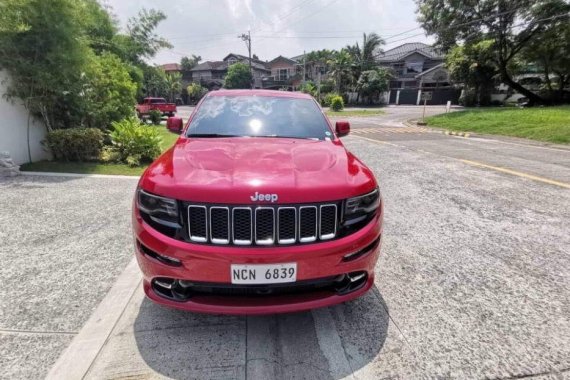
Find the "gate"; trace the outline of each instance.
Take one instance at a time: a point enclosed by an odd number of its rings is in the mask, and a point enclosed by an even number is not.
[[[416,89],[402,89],[401,91],[400,89],[399,104],[401,105],[405,104],[410,105],[416,105],[417,103],[418,90]]]

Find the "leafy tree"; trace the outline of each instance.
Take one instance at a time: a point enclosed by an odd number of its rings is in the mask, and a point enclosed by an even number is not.
[[[92,55],[89,65],[85,74],[87,81],[82,93],[84,110],[80,113],[84,115],[81,124],[90,127],[108,128],[113,121],[119,121],[132,115],[134,111],[132,107],[136,100],[135,98],[137,86],[131,79],[129,72],[129,66],[123,62],[116,56],[110,53],[104,53],[100,56]]]
[[[522,60],[528,63],[533,62],[537,63],[543,73],[547,90],[551,93],[554,101],[563,101],[563,96],[564,88],[570,84],[570,22],[563,19],[558,19],[547,27],[544,32],[532,40],[522,51]]]
[[[378,97],[381,92],[388,90],[389,84],[390,75],[388,70],[384,68],[376,68],[378,69],[364,71],[362,72],[358,81],[357,86],[359,93],[368,99],[369,104],[372,104]]]
[[[167,98],[169,95],[169,91],[167,79],[165,71],[162,68],[146,65],[142,67],[143,73],[142,97],[162,97]]]
[[[191,58],[187,57],[183,57],[180,64],[183,71],[189,71],[197,65],[201,60],[201,56],[192,55],[192,57]]]
[[[166,40],[154,33],[159,23],[166,19],[166,15],[162,11],[142,9],[136,17],[129,19],[127,27],[127,36],[120,36],[116,42],[121,45],[126,56],[132,63],[140,63],[145,59],[154,57],[158,51],[164,48],[172,48],[172,45]]]
[[[485,40],[490,40],[494,41],[491,61],[496,67],[501,80],[515,90],[527,97],[532,102],[544,103],[546,101],[540,95],[526,88],[513,78],[512,64],[520,55],[522,50],[535,40],[540,37],[554,20],[560,19],[567,23],[570,4],[563,0],[513,0],[509,1],[499,0],[471,0],[459,2],[450,0],[416,0],[418,6],[419,20],[423,27],[428,33],[437,37],[437,42],[445,51],[459,42],[470,44]]]
[[[498,74],[496,67],[492,62],[493,46],[494,40],[484,40],[476,43],[453,47],[446,56],[446,67],[448,68],[451,79],[455,82],[465,84],[465,90],[473,93],[476,102],[480,105],[488,105],[490,102],[490,96],[495,84],[495,78]]]
[[[0,68],[8,71],[12,79],[7,89],[6,97],[13,99],[17,98],[22,99],[27,109],[33,114],[42,118],[48,130],[61,127],[78,126],[80,119],[75,111],[81,108],[79,94],[85,82],[82,73],[89,50],[83,28],[82,10],[77,2],[70,0],[55,0],[47,2],[40,0],[26,0],[18,1],[10,0],[2,3],[2,18],[15,21],[4,25],[0,31]]]
[[[224,87],[228,89],[246,89],[251,88],[252,76],[250,71],[249,66],[243,63],[235,63],[228,68],[228,72],[224,83]]]
[[[109,123],[131,114],[137,88],[142,89],[144,61],[167,43],[154,34],[155,27],[165,16],[159,12],[143,11],[138,19],[131,19],[128,34],[118,34],[117,24],[97,0],[1,0],[0,9],[0,68],[8,71],[12,79],[5,95],[11,99],[22,99],[30,114],[41,117],[48,129],[85,126],[106,128]]]

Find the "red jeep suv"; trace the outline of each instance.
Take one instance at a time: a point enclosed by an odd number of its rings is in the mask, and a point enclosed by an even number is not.
[[[184,128],[180,118],[169,118],[169,130],[181,134],[175,145],[156,160],[141,177],[134,201],[133,224],[137,259],[144,276],[144,291],[151,300],[171,307],[198,312],[233,314],[261,314],[299,311],[335,304],[356,298],[370,289],[374,282],[374,268],[379,255],[383,213],[381,194],[372,172],[343,146],[339,138],[349,133],[348,122],[337,122],[334,129],[314,99],[305,94],[263,90],[221,90],[209,93],[197,106]]]

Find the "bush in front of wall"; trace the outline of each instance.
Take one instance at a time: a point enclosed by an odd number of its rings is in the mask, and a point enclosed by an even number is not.
[[[110,135],[112,145],[111,148],[112,156],[120,162],[125,163],[131,166],[137,166],[144,162],[150,162],[160,155],[162,140],[157,129],[153,127],[141,124],[137,118],[129,118],[121,121],[112,123],[112,131]]]
[[[338,93],[330,92],[332,93],[328,93],[322,98],[321,105],[324,107],[330,107],[331,105],[332,99],[339,96],[339,94]]]
[[[49,132],[44,143],[50,150],[56,160],[67,161],[92,161],[98,159],[103,147],[104,134],[99,128],[71,128],[67,129],[59,129]]]
[[[162,120],[162,114],[160,111],[156,110],[151,110],[149,113],[149,117],[153,125],[160,125],[160,124]]]
[[[331,99],[330,108],[334,111],[339,112],[337,111],[342,111],[344,108],[344,101],[342,97],[340,96],[336,96]]]

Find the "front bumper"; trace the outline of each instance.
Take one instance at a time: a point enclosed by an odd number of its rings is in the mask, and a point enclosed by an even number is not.
[[[285,247],[243,247],[194,244],[173,239],[158,232],[143,221],[136,208],[133,215],[133,222],[136,256],[144,277],[143,285],[146,295],[154,302],[171,307],[190,311],[221,314],[268,314],[300,311],[337,304],[359,297],[371,288],[374,282],[374,268],[380,252],[383,213],[381,208],[378,214],[362,229],[346,237],[326,242]],[[357,273],[364,273],[365,277],[359,286],[348,292],[337,291],[335,286],[312,288],[302,292],[297,289],[291,292],[280,291],[273,292],[270,285],[264,286],[267,290],[264,295],[256,294],[252,296],[247,292],[239,292],[235,295],[228,295],[228,292],[201,292],[182,300],[176,300],[168,297],[155,286],[156,281],[169,280],[183,280],[202,285],[211,284],[215,287],[231,288],[230,268],[231,264],[274,264],[297,262],[297,283],[302,284]],[[179,260],[180,266],[169,265],[144,252],[140,245],[160,255]],[[359,252],[350,260],[343,260],[344,255]]]

